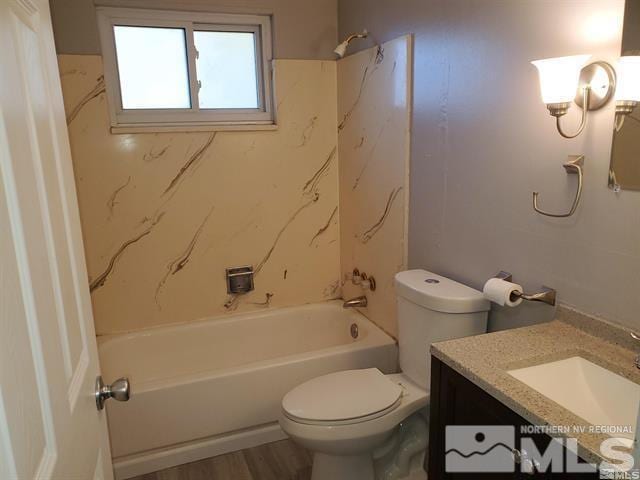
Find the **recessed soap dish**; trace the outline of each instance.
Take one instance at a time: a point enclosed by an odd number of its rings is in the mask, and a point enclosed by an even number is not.
[[[252,266],[245,266],[241,267],[226,268],[227,294],[242,294],[250,292],[254,290],[254,270]]]

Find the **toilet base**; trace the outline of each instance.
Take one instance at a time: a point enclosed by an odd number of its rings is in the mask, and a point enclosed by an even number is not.
[[[321,453],[314,453],[313,464],[311,480],[375,480],[373,460],[371,453],[367,453],[361,455],[345,456],[329,455]]]

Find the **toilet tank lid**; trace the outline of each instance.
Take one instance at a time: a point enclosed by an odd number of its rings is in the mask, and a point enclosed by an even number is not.
[[[397,295],[423,307],[432,310],[445,313],[469,313],[490,311],[490,302],[485,299],[482,292],[452,280],[424,270],[417,269],[398,273],[395,277],[395,283]]]

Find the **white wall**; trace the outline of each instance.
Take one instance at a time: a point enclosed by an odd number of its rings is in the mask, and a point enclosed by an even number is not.
[[[508,270],[530,290],[538,288],[543,283],[556,288],[562,301],[581,310],[640,328],[640,192],[627,192],[617,195],[606,187],[612,134],[613,104],[591,115],[586,131],[576,140],[564,140],[556,133],[554,122],[539,99],[537,75],[529,60],[587,52],[613,62],[620,53],[623,0],[521,0],[517,1],[409,0],[401,3],[378,0],[342,0],[339,6],[339,30],[341,35],[367,27],[379,41],[410,32],[416,33],[414,110],[412,144],[409,266],[424,267],[480,288],[486,279],[501,269]],[[569,154],[586,154],[586,181],[583,202],[574,218],[554,220],[538,216],[531,208],[531,191],[540,190],[542,206],[556,211],[569,207],[575,190],[575,178],[568,178],[561,166]],[[494,313],[492,320],[514,325],[551,317],[552,309],[527,305],[524,310]],[[569,126],[577,124],[576,111],[565,119]]]

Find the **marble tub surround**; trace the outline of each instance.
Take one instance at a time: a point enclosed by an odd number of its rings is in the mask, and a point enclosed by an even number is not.
[[[633,365],[637,351],[630,348],[621,335],[625,329],[561,306],[555,320],[543,324],[433,344],[430,352],[436,357],[480,387],[534,425],[567,426],[583,426],[588,428],[590,424],[510,375],[507,371],[541,364],[576,356],[584,358],[636,383],[640,383],[640,371]],[[600,443],[610,436],[587,432],[572,433],[571,437],[577,438],[579,455],[588,461],[601,462]],[[581,321],[585,327],[578,327]]]
[[[97,334],[102,335],[136,330],[240,311],[305,304],[340,297],[336,62],[329,61],[276,60],[274,65],[278,126],[277,131],[134,134],[110,134],[100,55],[59,55],[59,62],[73,157]],[[256,268],[255,292],[238,297],[226,295],[225,267],[251,265]]]
[[[397,336],[396,301],[393,281],[395,274],[407,268],[408,182],[410,143],[412,38],[405,36],[347,57],[338,62],[338,150],[339,154],[341,263],[343,296],[349,298],[364,294],[368,297],[368,307],[362,310],[365,315],[393,336]],[[378,286],[374,293],[349,282],[354,267],[375,277]]]

